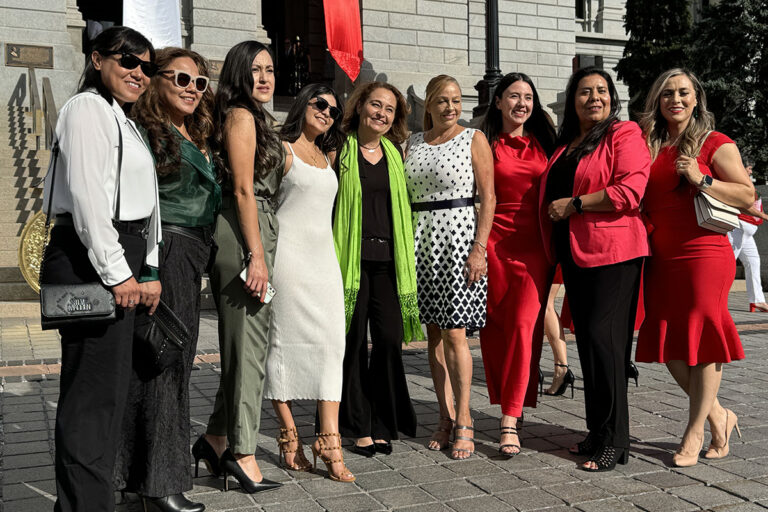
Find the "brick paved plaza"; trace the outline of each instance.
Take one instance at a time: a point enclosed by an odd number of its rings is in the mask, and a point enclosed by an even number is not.
[[[271,408],[265,401],[258,461],[266,477],[286,483],[280,490],[249,496],[235,489],[222,493],[222,481],[207,476],[196,479],[190,497],[206,504],[208,511],[305,511],[320,510],[343,511],[409,509],[421,511],[446,510],[482,512],[499,510],[666,511],[708,510],[747,511],[768,509],[768,335],[768,315],[744,313],[747,301],[745,292],[731,292],[731,310],[742,337],[747,359],[727,366],[720,395],[723,405],[736,411],[744,438],[731,441],[731,455],[721,461],[702,460],[692,468],[670,468],[671,455],[685,427],[687,401],[663,366],[640,364],[640,386],[629,385],[632,451],[629,464],[609,473],[587,473],[576,468],[580,458],[569,455],[566,448],[583,437],[583,392],[575,344],[569,343],[569,360],[577,377],[575,397],[544,397],[537,409],[527,409],[522,432],[523,453],[510,460],[497,457],[499,408],[488,404],[479,347],[473,340],[474,376],[471,405],[477,433],[476,454],[468,461],[451,461],[447,452],[431,452],[424,447],[438,417],[424,345],[406,349],[404,356],[412,398],[420,420],[419,437],[394,442],[394,454],[367,459],[345,451],[345,460],[358,479],[354,484],[332,483],[319,465],[317,473],[286,472],[278,466],[276,441],[277,423]],[[58,387],[58,345],[55,335],[39,331],[34,319],[0,319],[0,373],[2,377],[0,441],[0,512],[51,511],[54,499],[53,430]],[[204,430],[219,378],[214,315],[207,312],[201,322],[200,356],[191,381],[192,419],[191,441]],[[312,440],[314,404],[297,403],[294,411],[301,436]],[[123,512],[142,510],[135,496],[127,495],[116,510]],[[551,351],[545,346],[542,367],[549,383],[552,369]]]

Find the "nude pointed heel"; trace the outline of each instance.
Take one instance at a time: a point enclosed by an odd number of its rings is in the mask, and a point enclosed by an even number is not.
[[[729,453],[730,449],[729,444],[730,438],[733,431],[735,429],[739,438],[743,438],[738,425],[738,418],[730,409],[725,409],[726,413],[725,438],[725,442],[723,446],[715,446],[711,443],[707,451],[703,457],[707,459],[720,459],[726,457]]]

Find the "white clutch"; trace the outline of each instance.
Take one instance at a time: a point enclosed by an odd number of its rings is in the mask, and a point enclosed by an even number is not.
[[[738,209],[727,204],[703,192],[698,192],[694,199],[697,220],[700,227],[722,234],[728,233],[739,226],[738,214],[740,213]]]

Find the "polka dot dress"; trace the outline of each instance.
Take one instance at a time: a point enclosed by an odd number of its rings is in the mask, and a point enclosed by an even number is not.
[[[487,283],[486,277],[468,288],[463,273],[465,263],[473,245],[476,223],[476,213],[473,205],[463,207],[413,212],[419,311],[422,322],[436,324],[442,328],[479,328],[484,326],[486,317]],[[472,164],[471,145],[475,129],[465,129],[452,139],[439,145],[429,145],[424,141],[423,132],[411,135],[405,166],[405,171],[411,204],[474,197],[474,176]]]

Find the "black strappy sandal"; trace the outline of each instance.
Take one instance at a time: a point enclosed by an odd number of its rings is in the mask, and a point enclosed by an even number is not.
[[[473,426],[463,426],[458,424],[454,426],[454,446],[452,450],[451,458],[455,460],[465,460],[469,458],[474,452],[474,448],[470,449],[456,448],[455,443],[457,440],[470,441],[474,443],[474,430]],[[458,435],[458,430],[472,431],[472,437]],[[465,457],[461,457],[457,456],[461,453],[465,453],[469,454]]]
[[[511,459],[515,456],[520,453],[521,449],[520,444],[513,444],[510,443],[506,444],[500,444],[498,451],[501,455]],[[500,436],[506,435],[517,435],[519,440],[518,431],[516,427],[500,426]],[[504,448],[517,448],[517,451],[513,452],[508,452],[504,451]]]

